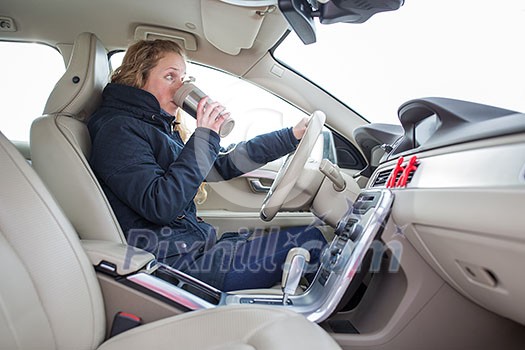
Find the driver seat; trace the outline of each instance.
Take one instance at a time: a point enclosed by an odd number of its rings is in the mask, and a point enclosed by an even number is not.
[[[103,90],[109,80],[110,72],[106,49],[93,33],[81,33],[75,40],[69,64],[62,78],[57,82],[46,103],[43,116],[35,120],[31,127],[30,138],[32,165],[65,212],[81,239],[90,240],[100,240],[126,244],[126,240],[115,215],[101,187],[88,162],[91,150],[91,139],[85,122],[100,104]]]
[[[108,350],[131,349],[287,349],[340,349],[333,339],[317,325],[308,321],[304,317],[282,308],[247,306],[225,306],[207,310],[191,312],[143,325],[118,335],[103,343],[106,323],[102,295],[93,267],[83,249],[73,227],[38,176],[12,144],[0,132],[0,232],[0,280],[0,349],[97,349]]]

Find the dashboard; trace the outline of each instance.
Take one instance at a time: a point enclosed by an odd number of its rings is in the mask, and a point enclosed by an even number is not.
[[[405,102],[398,110],[400,125],[395,125],[375,123],[358,128],[354,132],[354,136],[365,157],[375,169],[379,163],[372,158],[373,150],[380,146],[384,151],[381,162],[415,153],[438,148],[501,136],[520,133],[525,131],[525,117],[522,113],[496,107],[471,102],[445,98],[429,97]]]
[[[401,130],[373,124],[356,131],[358,143],[382,148],[384,153],[369,179],[367,190],[382,189],[391,191],[395,198],[391,215],[391,224],[395,226],[397,240],[404,239],[444,281],[469,300],[506,318],[525,325],[525,311],[515,307],[525,302],[525,285],[519,281],[519,267],[525,265],[525,219],[522,214],[525,208],[525,114],[472,102],[441,98],[425,98],[406,102],[399,109]],[[399,181],[400,175],[411,175],[406,182]]]

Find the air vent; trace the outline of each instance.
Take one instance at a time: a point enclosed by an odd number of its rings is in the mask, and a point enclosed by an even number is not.
[[[144,39],[149,40],[162,39],[166,39],[175,41],[181,45],[187,51],[197,51],[197,42],[196,38],[193,34],[186,32],[174,29],[170,29],[151,26],[140,25],[135,28],[135,40],[139,40]]]
[[[392,171],[392,169],[387,169],[389,170],[384,170],[379,172],[375,179],[373,184],[372,187],[377,187],[384,186],[386,183]]]

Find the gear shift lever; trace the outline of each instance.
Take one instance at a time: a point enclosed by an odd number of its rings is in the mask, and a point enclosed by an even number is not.
[[[282,280],[283,300],[283,305],[287,305],[288,298],[290,295],[294,295],[297,288],[299,284],[304,269],[306,264],[310,260],[310,256],[309,252],[305,249],[300,247],[295,247],[288,252],[285,263],[284,263]]]

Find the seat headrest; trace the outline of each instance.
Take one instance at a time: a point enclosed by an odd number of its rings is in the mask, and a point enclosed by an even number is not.
[[[98,38],[93,33],[82,33],[76,37],[70,60],[66,71],[62,77],[56,84],[48,99],[44,110],[44,114],[64,114],[85,122],[100,104],[101,100],[102,91],[108,82],[110,72],[107,54],[106,50]]]

